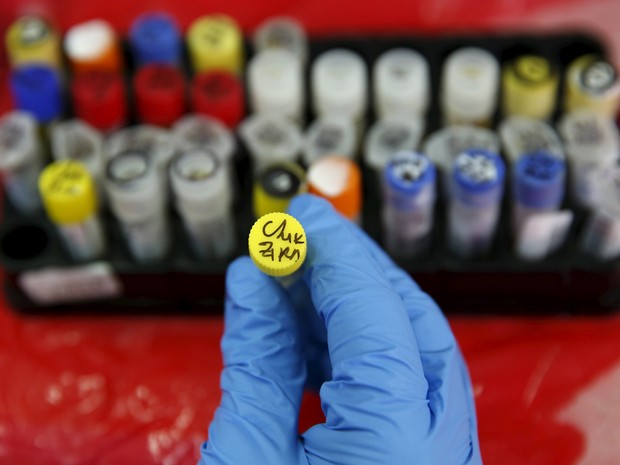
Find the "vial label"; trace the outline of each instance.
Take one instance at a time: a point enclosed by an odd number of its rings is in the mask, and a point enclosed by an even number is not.
[[[122,296],[123,292],[122,285],[109,263],[103,262],[96,262],[88,265],[64,268],[57,268],[53,267],[24,272],[18,276],[17,283],[22,290],[36,305],[52,305],[82,301],[114,298]]]
[[[527,260],[537,260],[545,258],[559,249],[565,242],[573,220],[573,212],[566,210],[564,211],[548,212],[532,214],[523,220],[521,227],[517,234],[516,249],[518,256]]]
[[[620,221],[609,215],[599,212],[591,218],[586,228],[583,238],[583,246],[585,250],[603,260],[609,260],[617,257],[620,253]]]

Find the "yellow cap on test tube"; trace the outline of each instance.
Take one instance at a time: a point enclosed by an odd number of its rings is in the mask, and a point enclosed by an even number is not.
[[[192,65],[195,73],[217,70],[240,74],[243,62],[243,38],[239,27],[233,19],[224,15],[212,15],[200,17],[191,24],[187,33],[187,44]]]
[[[305,231],[299,221],[290,215],[280,212],[273,212],[263,216],[256,221],[250,231],[248,242],[250,256],[259,270],[271,276],[278,277],[286,277],[296,272],[301,266],[306,258],[307,244]]]
[[[57,69],[61,69],[62,63],[59,35],[48,22],[41,18],[33,16],[23,16],[14,21],[7,30],[5,38],[6,48],[11,65],[15,67],[25,64],[36,63],[40,63],[49,65]]]
[[[86,220],[97,212],[97,200],[96,191],[92,177],[84,165],[78,162],[70,160],[53,161],[42,171],[39,180],[39,189],[47,214],[51,221],[59,225],[80,223]]]

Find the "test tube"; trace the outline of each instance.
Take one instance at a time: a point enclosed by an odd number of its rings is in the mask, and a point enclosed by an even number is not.
[[[383,204],[382,215],[384,243],[389,253],[399,259],[408,259],[419,255],[429,248],[430,242],[430,236],[433,226],[433,216],[436,194],[435,182],[436,178],[435,168],[427,156],[413,151],[395,153],[385,167],[383,181]]]
[[[267,49],[256,54],[250,61],[248,65],[248,86],[251,105],[254,112],[277,113],[291,118],[296,121],[301,121],[304,108],[304,80],[300,61],[291,51],[279,49]]]
[[[10,79],[10,83],[11,91],[14,103],[17,109],[29,112],[35,117],[39,124],[46,125],[61,117],[63,110],[62,92],[60,80],[56,70],[47,66],[36,64],[20,66],[12,71]]]
[[[84,261],[93,259],[103,255],[105,248],[104,235],[98,213],[98,205],[95,187],[92,178],[87,170],[81,163],[71,160],[52,161],[41,173],[39,180],[39,190],[48,218],[55,224],[64,245],[72,258],[77,261]]]
[[[298,21],[293,18],[284,16],[270,18],[260,24],[253,36],[253,42],[255,51],[259,53],[265,50],[274,49],[285,50],[291,52],[299,61],[303,65],[307,62],[308,50],[307,37],[302,25]]]
[[[418,117],[392,116],[381,119],[376,122],[370,129],[367,134],[365,142],[364,159],[365,163],[377,173],[379,180],[383,177],[385,167],[392,155],[398,152],[417,150],[419,144],[424,131],[424,121]]]
[[[44,164],[41,144],[37,129],[37,123],[29,113],[18,111],[6,113],[0,120],[0,169],[3,179],[4,189],[12,205],[23,213],[33,212],[40,208],[41,202],[37,186],[38,178]]]
[[[597,181],[594,185],[592,208],[581,238],[581,246],[585,251],[601,260],[611,260],[617,258],[620,254],[620,167],[618,165],[611,167],[600,167],[594,172]]]
[[[73,101],[73,108],[76,116],[101,131],[108,133],[119,128],[125,124],[127,117],[127,111],[125,86],[119,73],[107,71],[90,71],[74,76],[71,86]]]
[[[223,15],[212,15],[210,16],[203,16],[195,20],[190,26],[187,33],[187,45],[193,69],[195,73],[214,70],[227,71],[239,75],[242,70],[244,57],[242,32],[236,22],[230,17]]]
[[[497,59],[490,53],[480,48],[474,47],[465,47],[452,52],[444,62],[442,74],[441,101],[441,107],[446,124],[471,124],[483,126],[489,126],[496,106],[499,76],[499,65]]]
[[[454,162],[458,155],[464,151],[470,149],[483,149],[495,153],[499,153],[500,147],[499,141],[495,133],[488,129],[471,126],[459,125],[455,126],[449,126],[435,132],[428,137],[423,147],[423,151],[431,160],[442,175],[443,187],[443,193],[445,198],[449,197],[449,179],[451,175]]]
[[[582,56],[575,60],[569,65],[566,75],[566,86],[564,104],[565,111],[570,112],[580,109],[587,109],[609,118],[615,118],[617,113],[620,100],[620,82],[615,68],[611,63],[596,55],[591,54]]]
[[[354,124],[349,118],[334,116],[329,117],[322,117],[315,120],[307,130],[304,140],[303,155],[303,160],[306,165],[309,165],[320,158],[327,155],[337,154],[353,160],[356,154],[357,144],[357,132]]]
[[[411,117],[425,117],[429,104],[431,91],[429,66],[425,57],[416,51],[405,48],[397,48],[388,51],[381,55],[376,62],[373,69],[374,85],[375,107],[380,117],[400,115]]]
[[[310,166],[307,173],[308,192],[324,198],[333,205],[335,209],[348,219],[360,224],[362,219],[362,190],[361,171],[358,165],[352,160],[336,155],[331,155],[319,159]]]
[[[517,162],[513,172],[513,200],[512,223],[517,255],[527,260],[541,260],[557,250],[564,242],[571,224],[573,214],[569,211],[563,212],[559,211],[564,196],[566,165],[565,161],[550,153],[541,151],[524,154]]]
[[[134,21],[130,29],[129,35],[134,61],[137,66],[141,66],[149,64],[164,64],[172,66],[180,66],[182,59],[182,42],[180,30],[175,20],[168,14],[161,12],[149,12],[141,15]]]
[[[244,90],[241,82],[236,75],[225,71],[213,71],[197,74],[192,81],[191,92],[193,108],[196,113],[212,116],[220,120],[230,128],[234,129],[242,119],[245,111],[244,104]]]
[[[365,115],[367,103],[367,71],[365,62],[360,56],[350,50],[342,49],[333,49],[322,54],[314,61],[311,71],[311,86],[314,110],[317,116],[324,116],[337,115],[351,118],[354,122],[361,122]]]
[[[94,182],[100,203],[103,203],[105,198],[104,194],[103,185],[105,158],[103,151],[103,139],[100,133],[86,123],[76,119],[61,122],[53,126],[51,133],[51,145],[53,157],[57,160],[61,160],[68,159],[80,162],[89,172]]]
[[[60,71],[62,67],[62,60],[59,35],[49,22],[42,18],[34,16],[24,16],[19,18],[9,26],[6,33],[5,40],[7,54],[12,67],[17,67],[26,64],[37,63],[46,65]]]
[[[498,132],[501,140],[504,153],[509,163],[515,164],[523,154],[539,151],[544,151],[555,156],[560,159],[565,159],[564,149],[558,135],[552,127],[547,123],[537,119],[521,116],[511,116],[502,121],[499,126]]]
[[[286,212],[289,204],[293,197],[306,191],[306,182],[304,170],[297,163],[278,163],[269,166],[259,174],[254,184],[253,195],[253,208],[254,216],[258,218],[268,213],[275,212]]]
[[[185,110],[185,86],[184,77],[180,70],[174,66],[162,64],[150,64],[142,67],[134,76],[134,89],[136,100],[136,109],[139,120],[143,123],[167,127],[171,126],[174,122],[182,116]]]
[[[164,258],[170,247],[170,233],[166,215],[166,197],[165,180],[150,156],[146,152],[129,150],[119,154],[108,161],[106,168],[106,189],[109,199],[111,210],[119,222],[129,251],[134,260],[141,263],[156,261]]]
[[[592,187],[597,181],[592,176],[593,171],[599,166],[610,166],[616,163],[620,149],[619,144],[620,135],[614,121],[589,110],[578,110],[565,115],[559,123],[559,132],[563,139],[570,170],[571,194],[576,203],[583,207],[592,207]]]
[[[505,116],[515,115],[545,120],[551,117],[556,105],[556,97],[559,79],[557,69],[546,59],[540,56],[532,55],[523,55],[507,63],[502,70],[503,90],[502,110]]]
[[[458,255],[464,257],[472,257],[486,254],[491,247],[495,234],[499,217],[505,174],[505,165],[501,158],[495,153],[480,149],[471,149],[463,152],[456,157],[453,168],[451,180],[451,195],[448,207],[448,239],[451,249]]]
[[[222,169],[221,163],[216,154],[203,148],[196,148],[179,153],[172,161],[169,168],[171,183],[176,200],[176,207],[183,220],[194,254],[203,259],[223,259],[228,257],[234,252],[236,245],[234,222],[232,211],[232,193],[226,171]]]
[[[96,70],[102,70],[120,72],[123,65],[119,41],[116,32],[107,21],[96,19],[75,25],[68,30],[65,36],[64,43],[65,52],[75,74]]]
[[[299,157],[303,141],[299,126],[287,118],[269,114],[254,114],[243,121],[240,126],[239,133],[249,152],[253,164],[254,174],[258,173],[271,164],[279,162],[295,162]]]

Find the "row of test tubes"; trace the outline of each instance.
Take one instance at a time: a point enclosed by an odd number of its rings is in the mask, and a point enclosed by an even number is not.
[[[321,53],[309,66],[311,106],[316,117],[303,132],[306,115],[305,69],[308,65],[308,45],[304,29],[293,20],[281,18],[268,21],[254,33],[255,53],[246,66],[248,101],[252,114],[243,121],[243,91],[238,77],[244,65],[241,32],[230,18],[218,16],[197,19],[188,30],[186,42],[194,77],[191,88],[192,109],[218,118],[230,127],[236,128],[253,161],[255,214],[285,207],[289,194],[307,190],[328,198],[346,217],[361,221],[361,174],[355,159],[362,152],[365,165],[375,171],[384,188],[383,228],[386,246],[397,256],[415,256],[432,233],[436,183],[444,186],[439,195],[448,205],[449,244],[459,256],[486,254],[495,235],[507,171],[513,174],[515,247],[520,257],[542,259],[561,245],[573,219],[571,210],[560,210],[567,171],[573,202],[593,213],[582,244],[604,260],[620,254],[616,231],[619,217],[614,211],[609,188],[603,196],[598,187],[611,183],[618,154],[618,134],[612,118],[617,111],[620,87],[614,67],[600,56],[583,55],[570,64],[564,77],[566,86],[561,106],[565,113],[556,129],[547,122],[555,110],[560,74],[555,64],[540,55],[522,55],[501,66],[495,56],[478,47],[456,49],[444,60],[438,101],[446,127],[425,137],[425,118],[430,105],[431,85],[429,66],[423,54],[407,48],[390,49],[377,59],[370,74],[365,61],[353,51],[338,48]],[[119,71],[122,66],[118,38],[108,24],[98,21],[76,26],[65,35],[64,50],[73,70],[72,93],[75,114],[110,137],[106,146],[114,146],[115,131],[127,120],[127,104]],[[187,110],[185,82],[181,67],[181,37],[172,19],[160,13],[140,17],[131,29],[129,40],[136,71],[133,78],[137,120],[177,130],[179,117]],[[11,85],[18,107],[33,114],[43,126],[62,117],[61,78],[34,59],[20,61],[12,48],[13,27],[6,38],[14,69]],[[71,44],[103,38],[116,52],[116,60],[91,60],[86,67]],[[410,192],[409,202],[393,192],[399,178],[405,186],[423,180],[428,187]],[[173,150],[163,163],[164,182],[174,190]],[[371,74],[376,122],[365,131]],[[528,179],[533,175],[552,183],[540,192],[519,178]],[[496,134],[489,129],[498,104],[505,118]],[[23,182],[7,183],[9,196],[18,198]],[[105,176],[123,150],[107,149],[109,158]],[[36,43],[47,23],[41,22],[29,32]],[[494,186],[484,201],[473,195],[489,183]],[[115,109],[117,116],[103,118],[97,108]],[[114,210],[114,189],[102,188]],[[204,130],[193,127],[194,137],[206,139]],[[138,167],[135,157],[120,166]],[[9,164],[0,166],[3,171],[17,173]],[[301,160],[308,169],[307,173],[297,164]],[[213,169],[198,168],[205,175]]]

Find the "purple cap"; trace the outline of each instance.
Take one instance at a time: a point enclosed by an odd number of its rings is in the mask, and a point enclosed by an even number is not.
[[[516,201],[529,208],[554,209],[559,207],[564,196],[566,165],[563,160],[545,151],[539,151],[523,155],[517,162],[514,173],[514,194]]]

